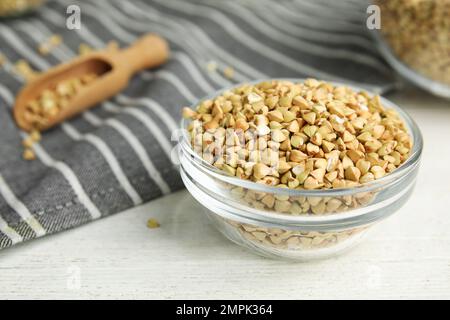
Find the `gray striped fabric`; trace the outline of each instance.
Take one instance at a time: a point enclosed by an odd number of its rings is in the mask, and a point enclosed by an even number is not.
[[[171,43],[172,59],[158,70],[146,71],[133,78],[128,89],[113,99],[46,133],[41,143],[35,146],[38,161],[28,162],[21,160],[21,140],[24,134],[16,127],[11,114],[15,94],[24,83],[9,62],[0,69],[0,248],[67,229],[121,211],[182,188],[177,169],[170,161],[171,133],[177,126],[180,109],[214,90],[235,83],[257,78],[276,77],[313,77],[357,83],[373,89],[385,90],[395,86],[393,74],[376,53],[365,28],[365,7],[356,0],[246,1],[200,1],[135,0],[85,1],[63,0],[50,2],[34,15],[25,18],[0,22],[0,52],[12,62],[25,58],[35,69],[43,70],[75,56],[80,42],[102,49],[109,40],[117,40],[124,47],[144,33],[155,32],[165,37]],[[55,33],[63,35],[64,43],[45,58],[36,53],[36,45]],[[75,3],[81,7],[82,28],[79,32],[65,29],[66,7]],[[233,79],[227,79],[222,73],[227,66],[236,70]],[[207,66],[211,61],[217,64],[217,71],[208,71]]]

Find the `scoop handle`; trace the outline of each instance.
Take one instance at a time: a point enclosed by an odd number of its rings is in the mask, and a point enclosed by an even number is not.
[[[142,37],[128,48],[118,52],[116,57],[113,58],[119,60],[118,61],[129,69],[130,75],[138,71],[149,68],[158,66],[167,61],[169,54],[169,47],[166,41],[162,38],[154,34],[149,34]]]

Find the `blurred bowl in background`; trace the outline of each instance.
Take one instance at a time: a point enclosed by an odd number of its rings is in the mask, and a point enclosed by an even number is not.
[[[0,18],[15,17],[28,13],[35,9],[44,4],[48,0],[0,0]]]
[[[450,98],[450,1],[440,0],[419,0],[415,1],[405,0],[377,0],[373,2],[381,8],[381,30],[373,30],[372,34],[381,53],[388,62],[398,73],[411,82],[432,93],[441,97]]]

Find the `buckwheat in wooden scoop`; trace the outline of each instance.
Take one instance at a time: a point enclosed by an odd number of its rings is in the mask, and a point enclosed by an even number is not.
[[[126,86],[132,74],[140,70],[160,65],[168,59],[169,51],[166,41],[156,35],[150,34],[143,37],[130,47],[124,50],[108,49],[84,55],[72,61],[56,67],[37,77],[24,88],[17,97],[14,109],[14,114],[17,124],[26,131],[37,130],[41,131],[48,129],[77,114],[116,94]]]
[[[184,108],[183,116],[192,120],[189,126],[192,146],[206,161],[230,175],[268,185],[294,189],[323,189],[352,187],[378,179],[395,170],[408,158],[412,145],[412,140],[404,122],[395,110],[383,107],[379,96],[371,96],[365,92],[357,92],[345,86],[336,86],[326,82],[309,79],[302,83],[295,83],[287,81],[267,81],[255,85],[247,84],[225,92],[214,99],[202,101],[195,110]],[[271,208],[274,204],[269,203],[264,205]],[[268,203],[272,199],[265,199]]]

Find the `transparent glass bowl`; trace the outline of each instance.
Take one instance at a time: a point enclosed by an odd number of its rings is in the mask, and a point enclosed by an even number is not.
[[[372,30],[371,33],[380,52],[391,66],[403,77],[421,88],[441,97],[450,98],[450,25],[448,15],[450,8],[450,2],[446,0],[408,1],[400,0],[391,1],[377,0],[372,2],[381,6],[381,30]]]
[[[396,105],[381,97],[382,105],[397,110],[407,125],[414,142],[410,156],[405,163],[393,172],[382,178],[359,187],[323,190],[294,190],[268,186],[230,176],[206,162],[192,150],[186,128],[189,121],[182,121],[183,134],[178,149],[181,177],[187,189],[197,201],[203,205],[205,213],[225,236],[234,242],[262,255],[275,258],[285,258],[303,261],[333,256],[351,247],[362,239],[369,229],[398,210],[411,195],[418,171],[423,144],[421,133],[413,120]],[[202,99],[210,99],[220,94],[224,89]],[[266,206],[270,201],[275,201],[275,205]],[[288,79],[300,83],[303,79]],[[356,90],[363,90],[352,86]]]

